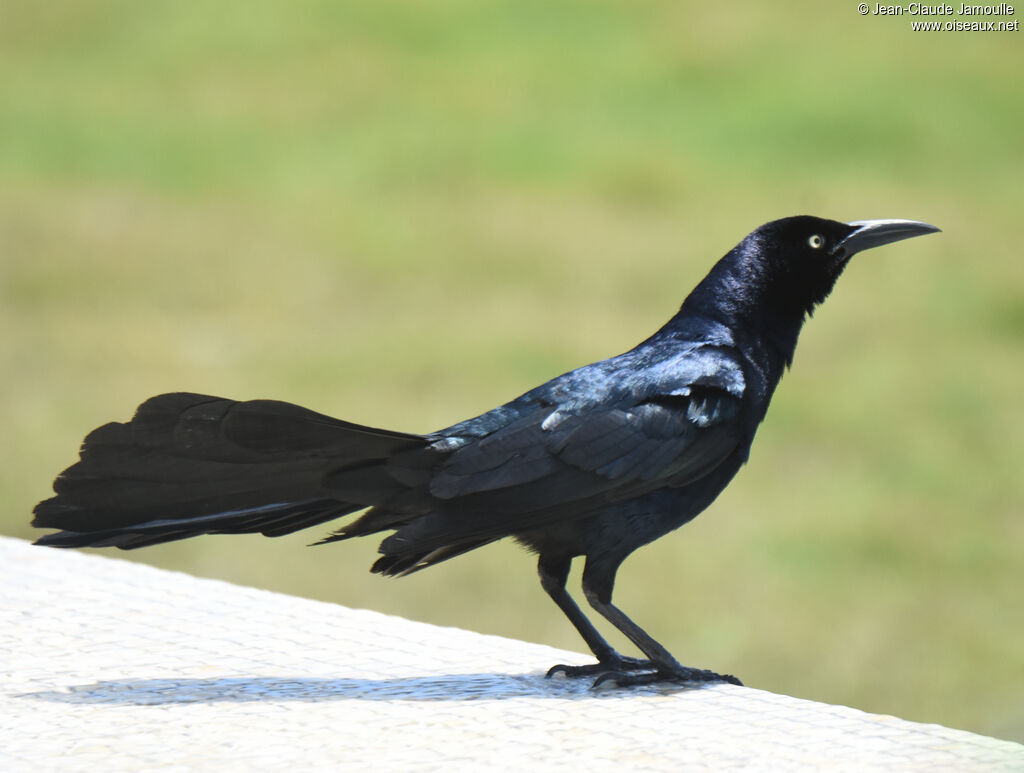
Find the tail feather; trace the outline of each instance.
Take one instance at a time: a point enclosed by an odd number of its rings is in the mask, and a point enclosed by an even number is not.
[[[204,534],[261,532],[269,536],[286,534],[383,502],[405,487],[379,470],[393,454],[425,444],[421,436],[375,429],[337,420],[288,403],[265,400],[239,402],[197,394],[177,393],[154,397],[142,404],[130,422],[105,424],[85,437],[79,461],[59,476],[54,485],[55,496],[36,506],[34,526],[63,530],[39,539],[39,544],[61,547],[108,546],[132,548]],[[345,470],[352,492],[324,481]]]
[[[131,549],[208,534],[237,534],[258,532],[266,536],[281,536],[337,518],[362,507],[329,500],[316,502],[274,504],[238,511],[219,512],[204,516],[158,519],[123,527],[82,531],[67,530],[43,536],[35,544],[53,547],[116,547]]]
[[[429,551],[416,551],[397,553],[386,553],[378,559],[371,568],[371,572],[388,576],[404,577],[495,541],[495,537],[462,541]]]

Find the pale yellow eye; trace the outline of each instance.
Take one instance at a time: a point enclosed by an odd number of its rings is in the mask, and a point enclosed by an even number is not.
[[[815,234],[809,237],[808,242],[809,246],[813,249],[819,249],[823,247],[825,243],[824,238],[820,235]]]

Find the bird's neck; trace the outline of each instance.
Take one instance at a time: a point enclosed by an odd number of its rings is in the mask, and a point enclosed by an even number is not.
[[[805,321],[813,309],[813,303],[794,303],[794,298],[783,296],[759,261],[745,260],[743,254],[733,252],[721,260],[688,296],[669,325],[684,324],[686,319],[703,318],[727,327],[732,333],[736,345],[765,372],[774,384],[792,362],[800,331]]]

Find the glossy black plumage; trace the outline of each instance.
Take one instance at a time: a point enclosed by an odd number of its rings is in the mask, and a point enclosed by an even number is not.
[[[913,221],[866,221],[849,224],[804,216],[775,221],[755,230],[716,264],[664,327],[629,352],[564,374],[485,414],[424,436],[357,426],[281,402],[262,400],[243,402],[183,393],[156,396],[142,404],[131,422],[106,424],[85,438],[80,461],[56,478],[53,497],[36,506],[34,525],[62,530],[37,541],[55,547],[115,546],[127,549],[209,533],[285,534],[366,509],[324,542],[388,531],[372,571],[395,576],[414,572],[509,535],[538,553],[541,584],[574,624],[600,661],[595,667],[551,669],[572,676],[593,673],[626,684],[661,680],[736,679],[683,666],[610,602],[617,567],[632,551],[691,520],[712,502],[748,458],[751,443],[785,367],[791,362],[801,326],[814,307],[826,298],[850,257],[859,250],[939,229]],[[638,645],[646,660],[623,658],[606,643],[564,590],[570,563],[575,556],[586,556],[583,586],[589,603]]]

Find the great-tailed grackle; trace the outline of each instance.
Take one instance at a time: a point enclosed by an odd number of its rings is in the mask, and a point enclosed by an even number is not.
[[[799,215],[758,227],[718,262],[659,331],[626,353],[568,372],[487,413],[424,436],[350,424],[288,403],[267,400],[237,401],[186,393],[160,395],[143,402],[130,422],[104,424],[85,437],[80,460],[55,479],[55,496],[36,506],[34,526],[63,530],[40,538],[37,544],[59,547],[112,546],[128,549],[201,535],[256,532],[275,537],[369,508],[322,543],[389,531],[371,572],[402,577],[510,535],[537,554],[541,585],[580,633],[600,662],[587,667],[554,666],[548,674],[593,675],[625,685],[662,681],[740,681],[708,671],[685,667],[611,602],[616,569],[631,552],[692,520],[718,496],[748,457],[753,437],[785,368],[791,363],[802,323],[827,296],[853,253],[937,230],[933,225],[907,220],[834,221]],[[564,587],[573,557],[586,556],[582,587],[588,603],[634,643],[646,659],[624,658],[604,640]]]

